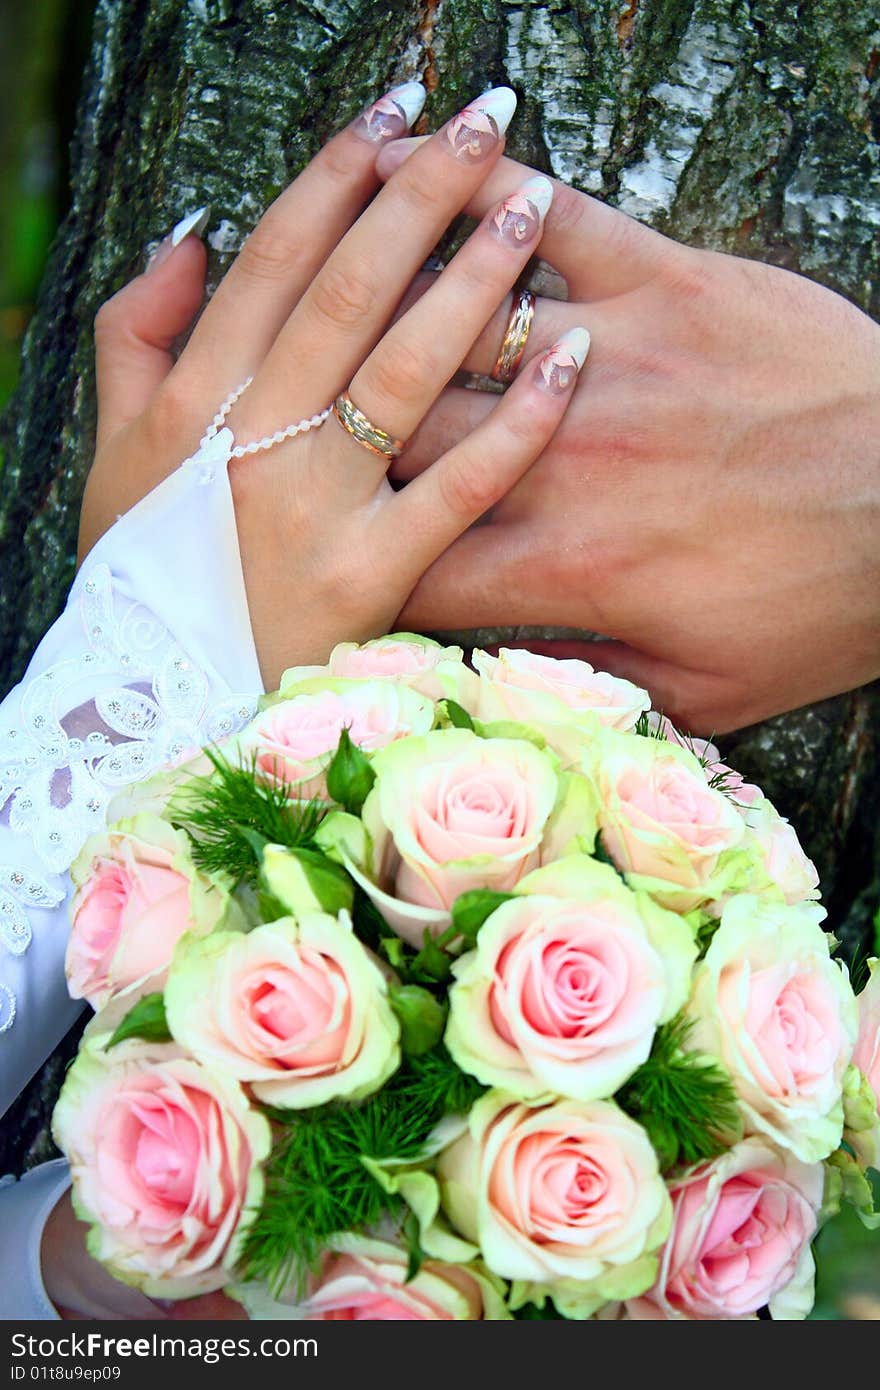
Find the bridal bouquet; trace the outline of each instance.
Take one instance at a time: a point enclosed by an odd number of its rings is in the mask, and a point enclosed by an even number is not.
[[[683,738],[637,687],[576,662],[505,650],[464,663],[461,650],[403,635],[335,649],[327,666],[292,669],[242,734],[119,796],[110,829],[88,842],[75,866],[68,971],[71,992],[96,1008],[55,1110],[55,1137],[71,1162],[77,1212],[90,1225],[89,1248],[118,1278],[168,1299],[226,1287],[256,1316],[332,1319],[689,1318],[805,1317],[813,1304],[813,1236],[844,1198],[873,1220],[869,1166],[880,1164],[880,968],[866,962],[854,983],[823,928],[817,876],[789,824],[705,742]]]

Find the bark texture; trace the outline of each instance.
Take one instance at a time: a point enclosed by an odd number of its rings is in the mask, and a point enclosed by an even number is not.
[[[92,448],[94,409],[91,326],[98,304],[142,266],[145,253],[183,213],[207,202],[212,206],[212,277],[215,282],[266,204],[340,124],[393,82],[421,75],[431,92],[426,118],[432,127],[482,87],[507,81],[522,98],[509,143],[513,154],[603,197],[681,240],[773,262],[818,279],[876,316],[880,307],[880,4],[843,5],[834,0],[582,0],[579,4],[437,0],[100,0],[74,152],[72,208],[57,240],[26,348],[21,387],[0,431],[4,484],[0,498],[0,687],[18,678],[36,641],[55,617],[73,573],[77,511]],[[790,815],[819,867],[833,925],[848,947],[867,942],[878,898],[880,690],[874,686],[768,722],[725,740],[725,753]],[[58,1057],[22,1100],[0,1146],[0,1169],[35,1160],[46,1144],[44,1118],[61,1070]]]

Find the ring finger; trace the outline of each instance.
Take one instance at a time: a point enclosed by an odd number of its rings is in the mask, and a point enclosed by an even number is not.
[[[540,175],[530,179],[489,213],[427,293],[397,321],[359,369],[350,386],[351,401],[372,421],[379,422],[385,432],[406,441],[459,367],[482,328],[537,246],[553,193],[551,182]],[[377,459],[377,467],[385,474],[385,460]]]

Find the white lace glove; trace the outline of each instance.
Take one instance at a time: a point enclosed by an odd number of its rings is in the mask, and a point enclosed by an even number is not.
[[[175,471],[112,527],[94,548],[73,585],[65,611],[40,644],[23,681],[0,706],[0,1115],[66,1032],[83,1005],[68,998],[63,966],[68,934],[69,867],[88,835],[103,828],[108,804],[117,788],[145,777],[190,750],[232,732],[250,719],[262,686],[247,609],[233,507],[225,468],[200,456]]]

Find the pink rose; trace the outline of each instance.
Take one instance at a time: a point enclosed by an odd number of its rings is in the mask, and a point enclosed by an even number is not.
[[[670,1228],[671,1207],[653,1149],[644,1130],[610,1102],[583,1103],[567,1100],[537,1107],[520,1104],[501,1092],[491,1091],[471,1109],[468,1132],[440,1154],[437,1169],[443,1205],[454,1227],[478,1246],[490,1271],[519,1282],[522,1303],[548,1292],[565,1316],[586,1317],[611,1298],[632,1296],[649,1288],[655,1277],[658,1263],[653,1253],[663,1242]]]
[[[762,1139],[746,1139],[718,1158],[670,1182],[674,1213],[672,1231],[662,1254],[660,1274],[655,1287],[642,1299],[631,1300],[627,1306],[631,1318],[747,1319],[768,1303],[775,1318],[803,1318],[812,1307],[814,1266],[809,1244],[817,1228],[817,1214],[822,1202],[824,1178],[822,1164],[807,1165]]]
[[[880,1170],[880,960],[871,959],[869,980],[856,999],[858,1010],[858,1035],[851,1062],[864,1078],[861,1088],[861,1109],[864,1113],[858,1116],[858,1128],[853,1125],[857,1114],[847,1115],[847,1131],[845,1136],[863,1167],[870,1166]],[[870,1092],[865,1094],[865,1082]]]
[[[509,1317],[497,1287],[477,1266],[446,1264],[426,1259],[413,1279],[407,1279],[408,1252],[390,1243],[354,1236],[335,1242],[340,1248],[326,1253],[303,1312],[305,1320],[501,1320]]]
[[[719,896],[730,884],[730,876],[737,866],[732,856],[746,833],[742,817],[726,796],[707,785],[704,772],[696,757],[680,746],[655,739],[623,736],[604,729],[588,755],[587,764],[600,804],[598,816],[603,845],[619,869],[637,886],[647,890],[666,907],[686,912]]]
[[[242,757],[255,756],[258,771],[269,781],[289,784],[300,799],[326,798],[325,770],[336,749],[343,729],[347,729],[353,743],[369,754],[396,740],[429,730],[434,720],[433,706],[427,699],[404,687],[372,681],[307,682],[301,693],[272,706],[259,715],[241,737]]]
[[[229,1281],[244,1226],[259,1206],[262,1194],[262,1164],[272,1144],[267,1120],[249,1107],[244,1093],[235,1082],[188,1059],[175,1047],[128,1041],[105,1052],[108,1034],[94,1031],[68,1072],[53,1118],[53,1135],[71,1163],[76,1214],[92,1225],[87,1248],[115,1277],[160,1297],[185,1297],[219,1288]]]
[[[581,855],[572,855],[523,879],[514,900],[502,904],[482,925],[475,949],[456,962],[445,1043],[457,1064],[486,1084],[500,1086],[523,1100],[551,1093],[587,1101],[611,1096],[648,1057],[658,1024],[672,1017],[687,999],[696,949],[691,929],[680,917],[659,907],[646,895],[631,892],[611,867]]]
[[[446,729],[396,743],[378,753],[372,764],[378,777],[361,813],[372,846],[372,862],[363,869],[351,864],[349,869],[395,930],[413,944],[421,944],[425,925],[438,930],[448,923],[450,907],[461,893],[480,886],[508,892],[528,871],[565,853],[578,834],[590,839],[594,824],[588,786],[582,778],[560,777],[557,760],[526,740],[484,738],[463,729]]]
[[[815,866],[805,853],[794,829],[776,810],[766,798],[760,797],[749,798],[748,793],[753,790],[745,785],[733,793],[742,810],[749,833],[745,844],[756,847],[766,875],[780,890],[786,903],[792,905],[819,897],[819,876]]]
[[[480,677],[475,713],[484,721],[514,721],[538,728],[567,767],[575,764],[580,743],[591,736],[597,724],[625,731],[633,728],[640,714],[651,707],[648,693],[629,682],[595,670],[585,661],[571,659],[561,660],[518,649],[501,648],[498,658],[476,649],[471,657]],[[466,698],[458,701],[470,708]]]
[[[190,856],[187,836],[156,816],[140,815],[88,840],[70,872],[77,890],[71,904],[72,927],[65,960],[69,992],[73,998],[85,998],[97,1010],[122,990],[146,980],[159,989],[177,942],[186,931],[204,933],[212,929],[228,905],[228,893],[197,872]]]
[[[339,1097],[354,1101],[380,1088],[399,1065],[399,1026],[388,1001],[386,980],[363,945],[356,939],[347,913],[337,918],[319,912],[303,912],[298,919],[284,918],[244,933],[216,931],[206,938],[188,937],[176,951],[164,995],[171,1033],[197,1059],[247,1084],[259,1099],[274,1106],[297,1108],[314,1106]]]
[[[845,967],[831,957],[828,937],[820,925],[825,909],[806,902],[792,907],[738,894],[725,907],[704,959],[696,966],[689,1010],[695,1019],[692,1045],[718,1058],[730,1076],[748,1133],[763,1135],[809,1164],[824,1159],[839,1143],[843,1125],[843,1081],[857,1036],[856,1005]]]
[[[364,644],[344,643],[336,646],[330,656],[328,671],[331,676],[349,679],[382,679],[405,685],[435,701],[453,693],[447,686],[450,679],[454,680],[457,694],[461,682],[467,689],[476,688],[476,677],[464,665],[462,648],[454,646],[444,647],[434,641],[409,634],[397,634],[392,636],[375,639]]]

